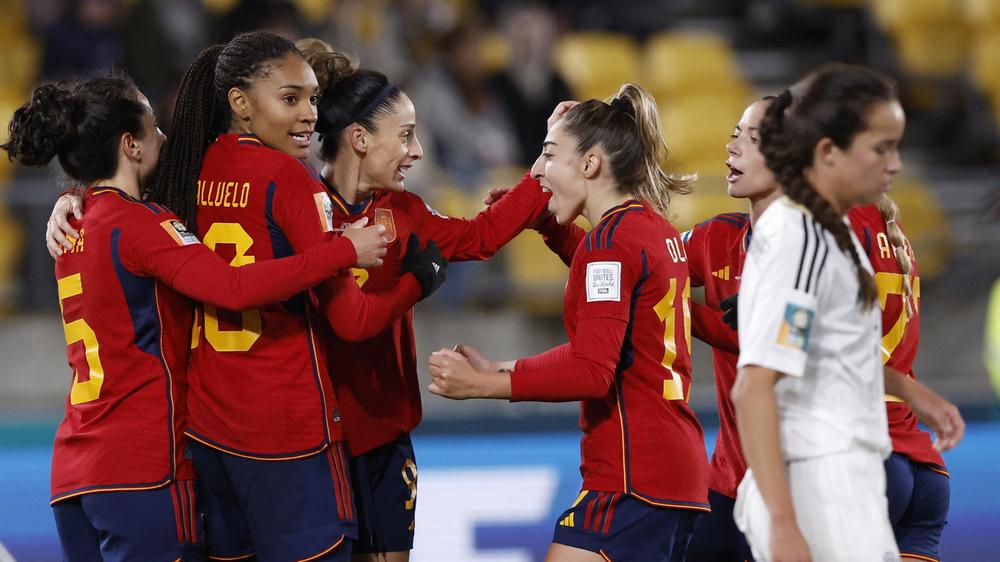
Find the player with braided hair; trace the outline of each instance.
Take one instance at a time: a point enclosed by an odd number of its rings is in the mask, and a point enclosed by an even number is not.
[[[896,560],[899,556],[888,515],[882,460],[891,450],[882,398],[886,390],[905,399],[938,435],[938,449],[952,448],[961,438],[965,427],[956,408],[922,385],[891,368],[883,368],[879,346],[881,322],[875,302],[879,295],[871,266],[844,216],[856,205],[876,203],[900,168],[898,149],[905,121],[892,83],[869,69],[829,64],[770,102],[760,126],[760,151],[785,195],[759,216],[744,266],[739,301],[739,373],[732,394],[741,441],[749,470],[739,486],[734,516],[758,560]]]

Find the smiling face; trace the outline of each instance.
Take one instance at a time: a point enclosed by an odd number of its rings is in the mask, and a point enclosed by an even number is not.
[[[738,123],[726,148],[729,157],[726,164],[729,169],[727,179],[729,195],[736,198],[761,198],[773,193],[777,188],[772,172],[766,167],[765,161],[759,147],[760,138],[758,129],[768,106],[769,100],[759,100],[746,108]]]
[[[577,152],[577,140],[564,131],[564,121],[560,121],[550,129],[543,144],[543,151],[531,168],[531,175],[540,182],[543,188],[553,193],[547,208],[553,213],[559,224],[566,224],[573,221],[583,210],[587,195],[587,191],[582,170],[584,157]]]
[[[243,108],[239,106],[240,100],[234,101],[234,93],[230,92],[230,104],[237,104],[236,112],[245,130],[258,136],[265,145],[297,158],[307,158],[312,135],[317,118],[318,82],[312,69],[302,56],[297,53],[289,53],[282,57],[266,62],[263,76],[254,77],[246,94]]]
[[[377,187],[393,191],[401,191],[405,189],[404,184],[406,173],[423,155],[422,148],[416,134],[416,118],[414,105],[407,95],[401,93],[393,104],[389,113],[376,119],[374,131],[367,131],[358,126],[365,140],[365,150],[361,163],[362,185]],[[351,134],[350,129],[344,134]]]
[[[843,210],[855,205],[873,204],[890,189],[893,176],[902,169],[898,148],[905,128],[905,115],[898,101],[894,100],[890,102],[879,102],[872,106],[866,117],[867,128],[856,134],[848,147],[844,150],[834,147],[830,154],[831,164],[831,174],[835,180],[836,196]]]

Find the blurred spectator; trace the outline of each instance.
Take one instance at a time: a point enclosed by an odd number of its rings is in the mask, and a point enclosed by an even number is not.
[[[481,178],[481,173],[491,167],[510,164],[517,160],[516,141],[503,109],[490,88],[482,58],[480,41],[483,31],[478,24],[472,23],[458,27],[444,38],[442,49],[442,59],[427,67],[414,83],[411,89],[418,113],[425,151],[437,165],[447,170],[460,185],[469,188],[475,187]]]
[[[289,0],[240,0],[236,6],[221,16],[214,27],[213,40],[219,43],[227,42],[238,33],[256,30],[266,30],[293,40],[301,36],[302,22],[297,7]]]
[[[64,3],[61,15],[43,29],[41,33],[44,50],[42,74],[45,79],[59,79],[89,74],[115,66],[120,66],[124,61],[124,48],[118,33],[119,18],[123,8],[121,0],[70,0]]]
[[[502,104],[515,132],[519,150],[518,163],[530,165],[537,157],[546,134],[546,120],[555,106],[561,101],[571,99],[572,95],[567,85],[557,74],[552,63],[552,48],[558,37],[556,20],[552,11],[539,3],[523,3],[505,9],[501,14],[500,24],[509,52],[507,68],[491,80],[491,87]]]

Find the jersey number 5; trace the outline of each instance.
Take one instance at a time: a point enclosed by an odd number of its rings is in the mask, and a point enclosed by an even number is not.
[[[690,307],[690,278],[686,279],[678,300],[678,279],[670,279],[669,292],[652,308],[664,325],[664,353],[662,364],[668,372],[668,377],[663,382],[663,397],[667,400],[686,400],[690,397],[685,394],[683,381],[680,375],[675,371],[674,366],[677,359],[677,343],[678,303],[680,307],[680,318],[681,328],[684,332],[688,355],[690,355],[691,336]]]
[[[224,330],[220,328],[217,308],[206,304],[204,308],[204,322],[205,338],[217,352],[243,352],[249,350],[261,335],[262,327],[260,311],[256,309],[242,311],[241,330]],[[237,267],[254,263],[256,258],[246,253],[253,244],[253,239],[239,223],[214,223],[204,236],[203,243],[214,251],[218,244],[231,244],[235,246],[235,256],[229,264]]]
[[[63,304],[65,300],[83,293],[81,273],[77,273],[58,279],[57,283],[66,341],[68,346],[80,342],[84,345],[85,356],[89,372],[86,380],[81,380],[80,370],[74,369],[73,382],[70,394],[70,403],[74,405],[90,402],[99,398],[104,379],[104,373],[99,354],[99,346],[96,334],[86,321],[82,318],[72,321],[67,321]]]

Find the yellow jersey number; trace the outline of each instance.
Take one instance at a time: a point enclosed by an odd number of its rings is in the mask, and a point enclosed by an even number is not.
[[[907,325],[911,317],[905,302],[901,307],[899,315],[882,338],[881,345],[882,358],[883,364],[887,363],[891,355],[904,337]],[[905,300],[905,278],[903,274],[887,272],[879,272],[874,275],[878,291],[880,308],[884,311],[886,307],[888,295],[898,295]],[[919,310],[920,284],[918,276],[911,276],[912,288],[912,306],[914,311]],[[902,402],[903,400],[891,394],[885,394],[885,400],[892,402]]]
[[[259,309],[241,311],[241,330],[224,330],[220,328],[217,308],[206,304],[204,308],[204,322],[205,340],[218,352],[243,352],[249,350],[261,335],[262,329],[262,322]],[[203,243],[214,251],[218,244],[231,244],[235,246],[235,256],[229,264],[237,267],[254,263],[256,257],[246,254],[253,243],[253,239],[239,223],[214,223],[204,236]]]
[[[664,354],[662,363],[668,374],[663,383],[663,398],[667,400],[688,400],[691,395],[685,393],[682,378],[674,369],[674,364],[677,359],[677,322],[676,315],[678,291],[678,279],[671,279],[668,291],[664,296],[653,308],[657,316],[664,324]],[[684,330],[688,356],[691,351],[690,279],[686,279],[681,293],[680,304],[682,312],[680,329]]]
[[[88,380],[80,381],[80,371],[74,369],[73,380],[70,395],[70,401],[72,405],[76,405],[94,401],[99,398],[104,379],[104,372],[99,353],[99,345],[96,334],[83,317],[72,321],[66,319],[63,303],[66,299],[83,294],[82,279],[80,272],[56,280],[57,284],[66,342],[68,346],[78,342],[82,342],[85,350],[85,356],[89,371]]]

